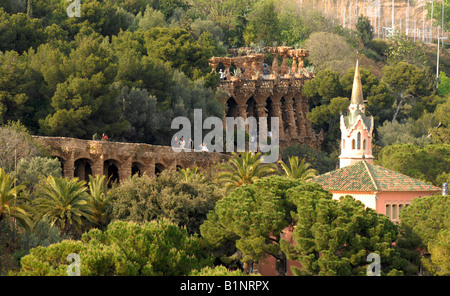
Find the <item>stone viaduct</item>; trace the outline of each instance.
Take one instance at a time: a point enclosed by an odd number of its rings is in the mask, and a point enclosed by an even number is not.
[[[225,117],[243,117],[252,116],[256,118],[263,117],[268,117],[268,123],[266,127],[258,127],[266,129],[270,126],[270,117],[278,117],[280,125],[279,130],[280,147],[284,147],[297,143],[304,144],[319,149],[323,141],[323,132],[316,133],[307,117],[309,110],[309,100],[302,95],[302,88],[306,80],[313,78],[314,73],[306,70],[304,66],[304,58],[308,55],[308,51],[301,49],[294,49],[290,47],[283,46],[279,47],[267,47],[255,49],[249,47],[229,50],[230,57],[212,57],[209,61],[213,71],[221,71],[225,73],[224,78],[220,82],[220,87],[228,94],[223,99],[223,103],[227,105]],[[269,66],[266,62],[268,54],[274,58]],[[288,59],[292,66],[288,66]],[[281,59],[281,66],[278,65]]]
[[[230,117],[268,117],[268,125],[264,127],[259,126],[258,130],[270,128],[270,117],[279,117],[279,143],[281,148],[294,144],[300,143],[319,149],[323,141],[323,132],[316,133],[307,117],[309,110],[309,100],[302,95],[302,88],[306,80],[313,77],[314,73],[306,70],[304,66],[304,59],[309,53],[302,49],[294,49],[290,46],[275,47],[231,49],[229,57],[212,57],[209,62],[215,72],[221,69],[225,72],[224,78],[220,80],[220,86],[227,94],[222,100],[227,108],[223,118]],[[166,169],[191,168],[196,166],[205,169],[217,162],[227,159],[229,155],[224,153],[195,151],[189,152],[174,152],[171,147],[146,144],[88,140],[60,137],[45,137],[35,136],[34,138],[49,149],[52,155],[61,161],[64,177],[78,177],[83,180],[87,179],[89,174],[96,175],[105,175],[117,181],[125,180],[136,173],[152,176]],[[269,53],[273,59],[269,66],[266,62]]]
[[[112,181],[119,181],[124,180],[133,175],[136,174],[152,176],[166,169],[175,170],[178,168],[187,168],[198,167],[206,169],[213,164],[227,159],[228,155],[215,152],[203,152],[197,151],[187,152],[183,151],[177,152],[172,150],[171,146],[163,146],[135,143],[127,143],[104,141],[98,141],[61,137],[49,137],[33,136],[41,145],[49,149],[52,156],[56,157],[60,160],[63,170],[63,175],[70,178],[77,177],[83,180],[88,180],[88,175],[105,175],[111,178]]]

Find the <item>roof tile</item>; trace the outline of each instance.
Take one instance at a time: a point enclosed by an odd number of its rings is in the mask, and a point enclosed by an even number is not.
[[[440,191],[440,188],[391,170],[385,168],[380,166],[374,165],[365,161],[361,161],[353,165],[344,167],[318,176],[308,181],[320,184],[327,190],[340,191]]]

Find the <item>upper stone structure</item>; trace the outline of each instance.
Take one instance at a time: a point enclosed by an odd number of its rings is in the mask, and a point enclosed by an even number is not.
[[[220,86],[228,95],[222,99],[227,108],[224,117],[241,117],[245,119],[251,116],[257,118],[268,117],[267,126],[259,126],[259,131],[269,129],[271,122],[271,117],[279,117],[279,140],[282,147],[301,143],[319,149],[323,141],[323,132],[316,133],[307,117],[309,110],[309,100],[302,95],[302,88],[306,80],[314,77],[314,72],[308,71],[304,65],[304,59],[308,54],[307,50],[284,46],[279,47],[263,47],[255,49],[250,47],[229,50],[229,57],[212,57],[209,61],[213,71],[226,73],[220,82]],[[270,62],[265,57],[270,53],[274,59]],[[292,66],[288,67],[288,60],[292,60]],[[278,59],[281,58],[281,67]]]
[[[341,143],[340,168],[353,164],[362,160],[365,160],[370,163],[373,163],[372,148],[371,141],[372,143],[373,125],[374,125],[372,116],[366,116],[362,88],[361,80],[358,62],[357,61],[355,69],[354,79],[351,99],[347,116],[341,115],[340,121],[341,137]]]

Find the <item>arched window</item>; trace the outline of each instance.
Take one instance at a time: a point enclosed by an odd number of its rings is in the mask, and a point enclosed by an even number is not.
[[[386,206],[386,213],[385,211],[386,217],[387,215],[390,219],[391,217],[391,206],[392,205],[388,204]]]
[[[361,134],[362,133],[358,132],[357,137],[357,148],[358,150],[361,149]]]
[[[363,150],[366,150],[366,139],[364,139],[363,142]]]
[[[355,139],[353,139],[352,142],[352,149],[355,149]]]

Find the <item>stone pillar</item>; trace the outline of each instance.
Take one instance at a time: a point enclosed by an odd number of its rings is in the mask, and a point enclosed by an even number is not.
[[[285,108],[287,117],[286,119],[288,124],[288,128],[287,133],[291,138],[298,138],[297,128],[296,126],[295,115],[293,105],[293,98],[291,97],[287,97],[286,95],[285,100]]]
[[[70,156],[70,157],[65,160],[64,163],[64,177],[71,178],[75,177],[74,176],[74,161],[75,163],[74,157],[72,152]]]
[[[298,69],[297,64],[297,60],[296,62],[297,57],[295,56],[291,57],[293,58],[292,67],[292,73],[295,75],[297,73]]]
[[[298,59],[298,69],[304,69],[304,58],[303,56],[299,56]]]
[[[104,159],[103,155],[100,155],[100,156],[93,160],[92,169],[92,174],[95,176],[99,175],[100,176],[104,174]]]
[[[276,101],[273,97],[272,100],[272,109],[274,117],[278,117],[279,119],[279,139],[281,140],[285,140],[284,125],[282,116],[281,101],[280,103],[281,97],[277,100]]]
[[[256,105],[257,110],[258,118],[265,117],[267,118],[266,102],[259,104]],[[258,134],[258,138],[261,136],[268,136],[268,128],[267,123],[265,126],[264,124],[260,125],[258,120],[258,125],[259,129]]]
[[[283,47],[281,48],[280,49],[280,53],[282,56],[282,62],[280,75],[283,76],[288,73],[287,58],[289,48],[287,47]]]
[[[149,162],[144,164],[144,170],[145,174],[149,177],[153,177],[155,174],[155,161],[154,157],[152,157]]]
[[[304,138],[308,136],[307,133],[306,121],[308,120],[305,113],[304,112],[304,104],[305,99],[306,101],[308,100],[301,95],[297,95],[294,99],[294,103],[295,103],[294,107],[296,115],[297,121],[297,127],[298,133],[303,143]]]
[[[126,157],[128,158],[124,158],[119,168],[119,177],[121,182],[127,180],[130,176],[131,178],[132,170],[132,162],[131,157]]]
[[[256,88],[254,95],[255,100],[257,104],[256,105],[257,114],[258,118],[264,117],[267,118],[268,116],[268,112],[266,108],[267,104],[267,100],[268,98],[272,93],[272,88],[263,87],[261,84],[260,86]],[[258,119],[259,134],[260,135],[267,135],[268,129],[269,129],[268,125],[268,121],[267,119],[267,124],[264,125],[260,125]]]
[[[278,57],[278,52],[274,52],[274,57],[272,65],[272,74],[274,75],[279,74]]]
[[[248,105],[246,104],[239,104],[239,102],[237,107],[238,109],[238,115],[244,119],[244,120],[247,119],[247,109]]]
[[[253,78],[252,77],[252,61],[251,57],[245,57],[244,64],[244,78],[249,79]]]

